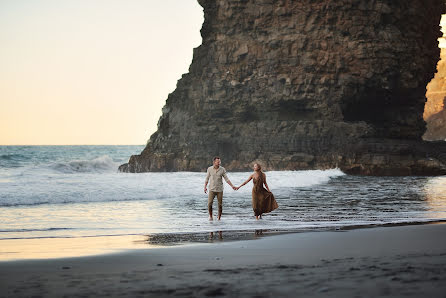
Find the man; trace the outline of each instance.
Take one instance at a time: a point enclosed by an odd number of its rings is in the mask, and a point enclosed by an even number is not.
[[[227,176],[224,168],[220,166],[221,162],[220,158],[217,155],[213,160],[213,165],[207,169],[207,174],[204,187],[204,192],[207,193],[207,186],[209,181],[208,209],[209,215],[209,220],[213,220],[212,208],[214,197],[217,196],[218,204],[218,220],[221,220],[222,209],[223,189],[223,185],[222,176],[228,184],[236,191],[236,188],[231,182]]]

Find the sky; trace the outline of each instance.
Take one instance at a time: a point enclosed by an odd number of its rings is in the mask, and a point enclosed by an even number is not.
[[[441,30],[443,34],[443,36],[446,32],[446,15],[442,15],[440,22]],[[440,38],[439,39],[439,47],[442,48],[446,48],[446,39],[443,37],[442,37]]]
[[[173,91],[182,74],[187,72],[192,59],[192,50],[201,44],[200,28],[203,22],[203,10],[196,0],[13,0],[0,0],[0,145],[32,145],[145,144],[156,129],[161,110],[169,93]]]

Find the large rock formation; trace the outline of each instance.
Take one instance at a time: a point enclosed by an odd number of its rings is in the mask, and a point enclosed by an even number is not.
[[[445,110],[446,97],[446,41],[444,37],[440,39],[440,47],[441,49],[440,60],[437,65],[437,72],[431,82],[427,86],[427,94],[426,92],[427,101],[425,105],[424,118],[427,124],[427,129],[423,137],[424,140],[446,140],[446,108]],[[442,29],[443,35],[446,30],[446,24],[443,24]],[[446,23],[446,19],[443,15],[442,22]]]
[[[432,115],[426,120],[427,124],[427,128],[426,132],[423,137],[426,140],[439,140],[446,141],[446,109],[443,108],[442,110]],[[444,99],[445,105],[446,103],[446,96]]]
[[[427,99],[423,116],[425,120],[429,119],[431,116],[440,112],[444,109],[444,100],[446,96],[446,49],[441,49],[440,60],[437,65],[437,71],[434,77],[427,86],[427,90],[426,95]]]
[[[443,0],[340,0],[336,1],[320,0],[198,0],[204,9],[205,20],[201,32],[204,43],[194,50],[193,61],[188,72],[179,80],[175,91],[169,95],[156,131],[141,154],[132,156],[127,164],[121,165],[119,169],[124,172],[203,170],[211,163],[212,156],[220,155],[224,165],[228,170],[248,170],[253,161],[260,161],[267,170],[328,168],[337,166],[349,173],[380,175],[446,174],[446,147],[443,143],[425,144],[420,140],[426,128],[423,116],[426,86],[433,76],[439,56],[438,42],[440,17],[446,8]]]

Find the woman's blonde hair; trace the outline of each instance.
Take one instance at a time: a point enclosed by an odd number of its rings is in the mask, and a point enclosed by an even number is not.
[[[262,168],[260,164],[256,162],[256,163],[253,164],[258,166],[258,169],[261,173],[262,172]]]

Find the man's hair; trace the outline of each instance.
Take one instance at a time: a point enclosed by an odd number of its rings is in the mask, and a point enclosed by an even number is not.
[[[215,156],[213,159],[214,162],[216,159],[220,159],[220,157],[219,156]]]

